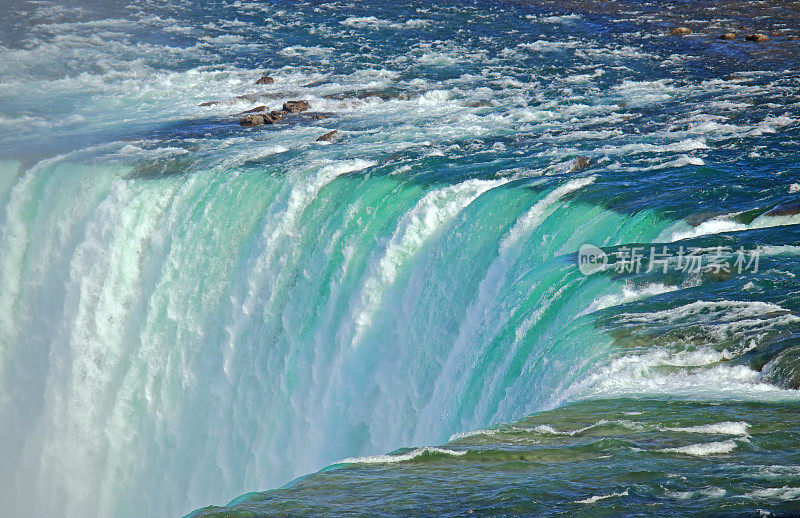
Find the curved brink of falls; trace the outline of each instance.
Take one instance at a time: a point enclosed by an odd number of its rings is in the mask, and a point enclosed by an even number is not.
[[[559,403],[566,389],[608,345],[591,338],[593,325],[579,315],[608,281],[584,279],[567,256],[589,235],[607,235],[610,244],[653,238],[655,219],[646,212],[626,221],[617,213],[581,204],[581,190],[593,188],[594,177],[553,180],[532,189],[528,179],[468,180],[452,184],[423,184],[383,174],[365,174],[375,164],[358,160],[323,163],[279,176],[258,172],[210,171],[153,180],[130,177],[127,170],[81,165],[66,157],[37,164],[22,173],[3,194],[1,275],[7,288],[0,296],[2,312],[2,345],[3,421],[17,423],[13,433],[3,439],[3,456],[22,468],[5,487],[34,487],[43,510],[65,506],[68,516],[94,509],[101,515],[124,513],[126,508],[184,510],[185,503],[228,498],[247,489],[273,486],[347,456],[387,451],[407,443],[440,441],[459,431],[507,420]],[[100,487],[99,495],[80,490]],[[5,164],[8,175],[17,164]]]

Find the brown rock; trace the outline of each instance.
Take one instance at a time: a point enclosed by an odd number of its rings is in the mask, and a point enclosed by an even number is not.
[[[240,115],[242,115],[250,113],[256,113],[265,111],[267,107],[265,106],[257,106],[257,107],[241,112]]]
[[[728,32],[723,34],[719,36],[719,39],[724,40],[733,40],[736,38],[736,34],[732,32]]]
[[[240,121],[240,125],[250,127],[262,125],[266,123],[266,118],[262,115],[258,115],[250,114],[252,115],[247,115],[243,117]]]
[[[264,76],[263,76],[259,79],[256,82],[257,85],[266,85],[273,84],[275,80],[271,77],[266,75]]]
[[[769,40],[769,36],[766,35],[761,33],[755,33],[747,36],[746,37],[747,40],[753,42],[765,42]]]
[[[330,142],[337,139],[337,137],[339,134],[338,130],[333,130],[317,138],[316,141],[321,142],[321,141],[325,141]]]
[[[578,172],[589,168],[592,164],[591,158],[584,156],[579,156],[570,162],[569,166],[567,168],[566,172]]]
[[[684,36],[692,33],[691,29],[690,29],[686,27],[678,27],[673,29],[672,29],[669,34],[671,35],[678,36]]]
[[[795,35],[789,35],[791,36],[787,36],[787,40],[792,41],[794,41],[800,39],[800,37]]]
[[[275,122],[283,118],[286,114],[286,112],[282,110],[275,110],[271,112],[270,111],[270,116]]]
[[[213,106],[214,105],[220,104],[220,101],[207,101],[209,102],[204,102],[198,105],[201,107]]]
[[[283,111],[290,113],[298,113],[309,109],[309,103],[304,100],[300,100],[296,101],[288,101],[284,103],[283,107]]]

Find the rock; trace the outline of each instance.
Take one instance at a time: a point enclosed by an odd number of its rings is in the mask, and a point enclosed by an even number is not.
[[[774,207],[765,213],[763,214],[766,216],[792,216],[800,213],[800,200],[794,200],[788,202],[782,203]]]
[[[592,165],[592,159],[588,157],[584,156],[579,156],[570,162],[565,172],[569,173],[574,172],[578,172],[584,170],[588,168]]]
[[[263,125],[263,124],[267,123],[267,118],[263,115],[259,115],[251,114],[243,117],[240,121],[240,125],[250,127]],[[269,124],[273,122],[270,117]]]
[[[271,77],[266,75],[264,76],[263,76],[259,79],[256,82],[257,85],[266,85],[273,84],[275,80]]]
[[[686,27],[678,27],[673,29],[672,29],[669,34],[671,35],[678,36],[684,36],[692,33],[691,29],[690,29]]]
[[[795,35],[789,35],[791,36],[787,36],[787,40],[792,41],[794,41],[800,39],[800,37]]]
[[[747,40],[753,42],[765,42],[769,40],[769,36],[766,35],[761,33],[755,33],[747,36],[746,37]]]
[[[272,121],[276,122],[281,119],[286,115],[286,112],[282,110],[275,110],[270,112],[270,117],[274,120]]]
[[[290,113],[298,113],[309,109],[309,103],[304,100],[300,100],[296,101],[288,101],[284,103],[283,107],[283,111]]]
[[[257,106],[255,108],[241,112],[239,115],[243,115],[245,114],[262,112],[266,110],[268,108],[265,106]]]
[[[320,142],[324,141],[331,142],[335,140],[338,140],[338,136],[339,134],[338,130],[333,130],[317,138],[316,141]]]
[[[723,34],[719,36],[719,39],[724,40],[733,40],[736,38],[736,34],[732,32],[728,32]]]
[[[208,101],[200,104],[198,105],[201,107],[213,106],[214,105],[220,104],[220,101]]]

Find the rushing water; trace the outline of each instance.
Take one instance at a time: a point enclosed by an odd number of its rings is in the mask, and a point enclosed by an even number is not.
[[[766,18],[689,3],[587,3],[425,2],[89,1],[11,1],[0,24],[0,514],[4,516],[101,517],[178,516],[326,468],[280,489],[237,498],[231,508],[198,510],[197,516],[521,513],[653,514],[791,512],[800,495],[800,393],[800,214],[800,78],[797,42],[779,33],[766,44],[717,41],[719,31],[745,23],[773,31],[798,27],[796,2],[766,3]],[[662,270],[647,259],[639,273],[608,269],[586,276],[578,269],[576,252],[587,242],[621,258],[632,247],[693,247],[709,262],[718,246],[759,255],[758,265],[724,271]],[[308,99],[312,110],[266,127],[242,128],[236,114],[261,105],[276,109],[291,99]],[[696,28],[686,39],[664,35],[677,20]],[[340,131],[333,143],[315,141],[330,130]],[[254,85],[265,72],[276,82]]]

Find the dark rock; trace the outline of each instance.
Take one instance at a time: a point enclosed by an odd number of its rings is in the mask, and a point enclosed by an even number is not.
[[[283,107],[283,111],[290,113],[297,113],[305,111],[309,109],[309,103],[304,100],[299,100],[297,101],[288,101],[284,103]]]
[[[724,40],[733,40],[736,38],[736,34],[732,32],[728,32],[723,34],[719,36],[719,39]]]
[[[333,130],[317,138],[316,141],[320,142],[323,141],[331,142],[335,140],[338,140],[338,136],[339,134],[338,130]]]
[[[788,36],[787,35],[787,40],[792,41],[794,41],[800,39],[800,36],[792,35]]]
[[[579,156],[570,162],[565,172],[569,173],[574,172],[578,172],[586,169],[590,167],[593,162],[591,158],[584,156]]]
[[[275,80],[271,77],[266,75],[264,76],[263,76],[259,79],[256,82],[257,85],[266,85],[273,84]]]
[[[795,215],[800,213],[800,200],[795,200],[787,202],[778,205],[763,214],[766,216],[788,216]]]
[[[686,27],[678,27],[673,29],[672,29],[669,34],[671,35],[678,36],[684,36],[692,33],[691,29],[690,29]]]
[[[751,34],[747,36],[746,37],[747,40],[753,42],[764,42],[769,41],[769,36],[766,35],[761,33],[754,33],[756,34]]]
[[[200,104],[198,105],[201,107],[213,106],[214,105],[220,104],[220,101],[208,101]]]
[[[251,114],[243,117],[240,121],[240,125],[250,127],[263,125],[263,124],[267,123],[267,118],[263,115],[259,115]],[[271,117],[268,123],[272,123]]]
[[[272,121],[277,121],[283,118],[286,114],[286,112],[282,110],[275,110],[270,112],[270,117],[274,120]]]
[[[252,113],[256,113],[265,111],[268,107],[261,105],[263,106],[258,106],[252,109],[241,112],[239,115],[242,115]]]

